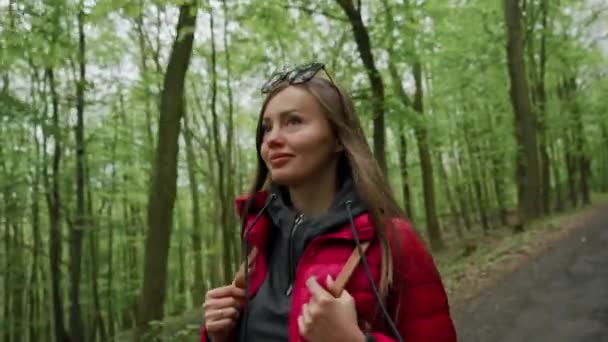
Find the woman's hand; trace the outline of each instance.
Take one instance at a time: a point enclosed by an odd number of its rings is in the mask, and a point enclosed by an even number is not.
[[[363,342],[366,338],[357,323],[357,314],[354,299],[345,289],[339,298],[334,297],[320,285],[314,277],[307,279],[307,286],[311,292],[312,296],[309,302],[303,305],[301,314],[298,318],[299,333],[310,342],[331,342],[335,341],[352,342]],[[327,278],[327,285],[330,286],[334,281],[329,275]]]
[[[239,316],[241,304],[245,297],[245,290],[232,285],[225,286],[213,289],[207,292],[205,302],[203,305],[205,325],[208,335],[213,342],[222,342],[227,340],[233,331]]]

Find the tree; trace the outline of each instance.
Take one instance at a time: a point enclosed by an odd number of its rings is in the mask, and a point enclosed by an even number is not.
[[[352,0],[337,0],[338,3],[348,17],[361,59],[365,67],[366,73],[372,89],[373,101],[373,148],[375,156],[382,170],[387,173],[386,151],[385,122],[384,113],[385,109],[384,96],[384,84],[381,75],[376,66],[368,32],[362,20],[360,1],[356,7]]]
[[[160,320],[163,316],[163,308],[166,292],[168,254],[176,192],[178,144],[180,124],[184,109],[184,83],[192,51],[197,8],[196,3],[187,3],[180,6],[175,38],[164,79],[161,100],[158,136],[155,160],[152,172],[151,183],[148,202],[148,231],[146,236],[143,285],[139,305],[136,337],[140,338],[147,329],[147,324],[153,320]]]
[[[517,157],[518,207],[522,219],[527,220],[538,217],[541,212],[541,187],[537,137],[537,122],[532,108],[526,70],[521,19],[521,10],[519,0],[503,0],[505,21],[507,30],[507,50],[508,68],[510,83],[510,96],[514,114],[516,139],[518,144]]]

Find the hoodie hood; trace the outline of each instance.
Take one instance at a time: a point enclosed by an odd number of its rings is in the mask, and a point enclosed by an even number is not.
[[[350,176],[342,181],[330,208],[324,213],[315,217],[302,217],[301,229],[296,232],[295,241],[308,240],[319,235],[327,233],[348,224],[350,219],[348,211],[346,209],[346,204],[349,200],[351,204],[351,213],[355,217],[364,212],[366,208],[356,191],[354,183]],[[275,200],[270,203],[267,212],[275,228],[279,230],[281,235],[286,233],[289,234],[295,220],[299,214],[292,206],[288,190],[283,186],[275,185],[270,188],[270,193],[276,195]]]
[[[356,191],[352,177],[345,177],[341,183],[330,208],[324,213],[315,217],[301,217],[301,221],[299,229],[293,231],[294,223],[299,214],[293,207],[290,200],[288,191],[285,186],[273,185],[270,190],[270,193],[275,195],[275,200],[270,203],[267,209],[267,212],[273,224],[274,233],[286,238],[292,235],[291,239],[294,244],[294,256],[296,260],[300,257],[305,246],[315,237],[334,231],[339,228],[349,224],[351,218],[359,215],[366,211],[366,207]],[[346,202],[350,202],[351,212],[349,213],[346,206]]]

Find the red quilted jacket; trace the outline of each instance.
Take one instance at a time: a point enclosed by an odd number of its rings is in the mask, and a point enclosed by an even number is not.
[[[402,219],[391,220],[394,228],[388,229],[389,239],[393,245],[394,267],[394,283],[387,302],[387,308],[404,342],[451,342],[457,340],[455,330],[451,319],[447,297],[438,272],[431,256],[408,222]],[[305,284],[306,280],[313,275],[323,283],[329,273],[335,280],[353,250],[354,239],[350,226],[346,225],[336,231],[313,239],[306,247],[297,265],[292,297],[292,306],[289,317],[289,329],[290,342],[305,341],[299,334],[297,319],[303,304],[309,301],[311,296]],[[377,306],[375,297],[362,265],[359,265],[344,288],[354,297],[359,320],[368,323],[369,333],[378,342],[394,341],[389,328]],[[266,256],[267,235],[271,230],[270,218],[262,215],[248,233],[248,243],[258,248],[258,254],[254,261],[255,265],[250,277],[250,289],[253,297],[262,284],[267,273]],[[368,214],[364,213],[354,218],[354,223],[361,241],[373,240],[366,254],[376,286],[379,286],[381,258],[381,250]],[[253,208],[262,208],[268,193],[260,192],[254,197]],[[240,212],[247,200],[245,196],[236,200]],[[201,335],[201,342],[207,342],[204,328]],[[254,218],[255,210],[248,218],[248,227]],[[353,243],[343,243],[345,239]]]

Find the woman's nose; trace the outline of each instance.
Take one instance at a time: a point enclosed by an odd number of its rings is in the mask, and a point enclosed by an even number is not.
[[[269,146],[282,144],[284,142],[284,138],[282,133],[279,127],[275,127],[270,130],[270,131],[266,132],[265,137],[266,142]]]

